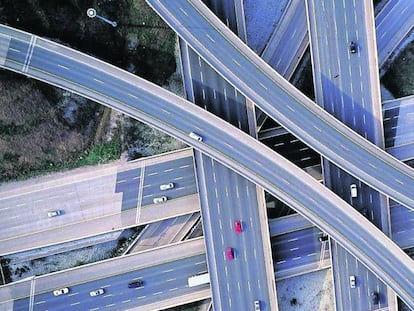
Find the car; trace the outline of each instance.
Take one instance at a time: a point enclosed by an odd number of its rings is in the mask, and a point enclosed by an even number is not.
[[[356,277],[353,275],[352,274],[349,278],[350,284],[350,288],[355,288],[356,286]]]
[[[53,291],[53,295],[56,296],[58,296],[69,293],[69,288],[65,287],[65,288],[58,289]]]
[[[379,296],[378,292],[371,292],[371,295],[372,303],[375,305],[379,303]]]
[[[324,234],[319,235],[318,239],[320,242],[324,242],[328,240],[328,235],[323,233]]]
[[[239,234],[243,231],[242,224],[240,220],[236,220],[234,223],[234,229],[237,234]]]
[[[164,202],[168,200],[169,199],[165,196],[161,196],[163,197],[157,197],[153,199],[153,203],[155,204]]]
[[[98,296],[104,294],[104,289],[100,288],[101,289],[94,290],[89,293],[91,297]]]
[[[358,195],[357,187],[356,184],[351,184],[350,186],[350,190],[351,196],[352,198],[356,198]]]
[[[190,134],[189,132],[189,137],[190,137],[200,142],[204,141],[203,140],[202,136],[199,135],[199,134],[192,132]]]
[[[128,286],[128,288],[138,288],[143,287],[143,283],[144,284],[142,280],[140,279],[129,283]]]
[[[231,247],[227,247],[225,252],[227,260],[230,261],[234,259],[234,252],[232,248]]]
[[[255,300],[254,303],[254,311],[261,311],[260,302],[259,300]]]
[[[357,46],[355,42],[351,41],[349,47],[350,52],[353,54],[355,54],[357,51]]]
[[[63,213],[64,212],[60,210],[57,210],[53,211],[48,212],[48,214],[47,214],[49,218],[50,218],[62,215]]]
[[[160,190],[166,190],[174,188],[174,183],[171,182],[166,184],[161,184],[160,186]]]

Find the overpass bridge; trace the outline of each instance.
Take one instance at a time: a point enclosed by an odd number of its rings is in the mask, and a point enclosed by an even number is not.
[[[221,162],[263,188],[300,212],[338,241],[383,279],[410,305],[414,305],[412,292],[406,293],[414,288],[407,277],[413,274],[413,264],[410,258],[370,223],[341,200],[305,173],[252,138],[221,120],[168,92],[133,75],[61,45],[36,37],[28,67],[25,59],[11,52],[6,55],[3,67],[10,69],[67,89],[114,108],[134,117],[186,142]],[[9,52],[11,42],[17,48],[27,52],[32,37],[28,34],[2,26],[3,34],[0,39],[7,42],[7,48],[1,48]],[[205,139],[202,143],[192,140],[187,134],[192,131],[201,131]],[[361,236],[371,237],[369,243],[360,240]],[[335,213],[326,213],[327,209]],[[11,38],[16,31],[16,37]],[[231,147],[237,145],[237,150]],[[76,71],[69,70],[76,67]]]
[[[118,163],[80,170],[46,176],[23,182],[0,185],[0,209],[2,213],[0,220],[0,256],[106,233],[199,211],[198,192],[195,183],[193,149],[186,149],[157,156],[149,157],[126,163]],[[167,194],[169,200],[163,204],[152,204],[153,197]],[[158,185],[173,182],[176,187],[166,191],[161,191]],[[56,210],[62,211],[63,216],[48,218],[48,212]]]

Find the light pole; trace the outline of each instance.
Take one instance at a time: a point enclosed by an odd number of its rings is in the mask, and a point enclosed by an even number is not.
[[[96,17],[101,20],[109,24],[114,27],[117,27],[117,22],[113,21],[110,20],[104,17],[97,14],[95,9],[93,8],[89,8],[88,7],[87,12],[88,17],[92,18]]]

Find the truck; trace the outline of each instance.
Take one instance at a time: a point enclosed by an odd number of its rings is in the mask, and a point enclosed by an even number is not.
[[[210,283],[209,273],[205,273],[201,274],[198,274],[194,276],[189,277],[188,280],[188,286],[191,287],[197,286],[199,285],[206,284]]]

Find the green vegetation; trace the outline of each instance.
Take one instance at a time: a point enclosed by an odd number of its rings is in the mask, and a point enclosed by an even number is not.
[[[382,82],[389,91],[397,98],[412,95],[414,94],[414,42],[411,42],[399,55],[394,61],[391,66],[383,77]]]
[[[105,0],[100,1],[66,0],[57,1],[53,0],[34,1],[30,0],[9,0],[0,5],[0,22],[44,37],[55,38],[81,51],[92,54],[119,67],[133,71],[138,75],[150,80],[160,85],[164,84],[175,70],[175,59],[174,54],[175,34],[150,7],[146,4],[145,0],[119,0],[115,1]],[[98,14],[117,22],[118,26],[114,28],[96,18],[92,19],[86,16],[86,9],[93,6]]]
[[[128,133],[126,142],[123,141],[122,124],[118,124],[115,134],[111,133],[111,110],[75,95],[7,71],[0,71],[0,87],[3,91],[0,95],[0,181],[26,178],[49,172],[106,162],[119,158],[123,149],[127,149],[132,158],[173,150],[185,146],[175,140],[136,121],[127,121]],[[176,36],[143,0],[94,1],[68,0],[57,1],[53,0],[34,1],[30,0],[15,0],[0,3],[0,22],[42,36],[67,44],[74,48],[95,56],[161,85],[167,84],[176,67],[174,52]],[[99,14],[117,22],[119,27],[114,28],[98,19],[91,19],[85,14],[88,7],[94,7]]]
[[[95,145],[91,149],[88,153],[88,151],[84,152],[87,154],[85,158],[81,157],[78,162],[78,166],[105,163],[110,161],[119,159],[121,154],[121,144],[119,140],[112,140],[112,141]]]

